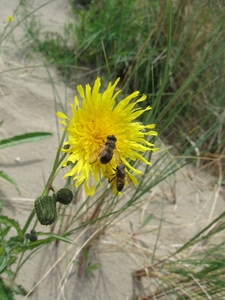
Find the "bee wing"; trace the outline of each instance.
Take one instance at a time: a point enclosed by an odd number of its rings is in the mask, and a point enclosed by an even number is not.
[[[117,191],[116,181],[116,177],[114,176],[110,181],[109,179],[109,183],[112,190],[113,194],[117,194],[120,193],[121,195],[121,193]]]
[[[89,157],[89,163],[91,164],[97,161],[101,153],[102,149],[103,148],[99,148],[99,149],[95,151],[92,153],[91,154]]]
[[[119,153],[117,149],[114,149],[114,156],[116,163],[116,165],[122,164],[122,160]]]

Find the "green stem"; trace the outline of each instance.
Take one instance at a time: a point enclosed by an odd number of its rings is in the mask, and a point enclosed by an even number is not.
[[[30,215],[27,220],[22,231],[23,231],[24,235],[27,230],[35,214],[35,209],[33,209],[31,213],[30,214]]]
[[[66,129],[63,135],[57,151],[56,156],[51,174],[50,175],[45,186],[42,196],[48,195],[49,192],[52,187],[52,184],[56,176],[61,169],[62,167],[61,165],[63,161],[65,158],[66,154],[63,154],[61,158],[60,157],[61,150],[67,131]],[[23,230],[24,235],[32,221],[34,216],[35,216],[35,209],[33,209],[30,215],[27,220]],[[35,224],[33,228],[35,228],[37,224],[37,222],[35,222]]]
[[[42,194],[42,196],[48,195],[50,188],[51,190],[52,183],[54,180],[56,176],[61,169],[61,161],[64,159],[65,155],[63,155],[63,158],[59,161],[59,165],[57,169],[52,171],[47,182],[44,190]],[[23,229],[23,233],[25,234],[31,222],[32,221],[35,214],[35,209],[33,209],[30,215],[27,220],[25,225]],[[35,228],[37,223],[36,221],[36,223],[33,228]]]
[[[52,185],[52,184],[55,178],[61,169],[62,168],[61,163],[62,163],[66,156],[66,154],[64,154],[60,160],[59,162],[58,160],[57,166],[58,167],[54,168],[53,169],[46,184],[45,188],[42,194],[42,196],[48,195],[49,191],[50,189],[51,191]]]
[[[25,253],[24,251],[21,255],[15,271],[13,275],[12,281],[11,282],[11,286],[13,290],[13,286],[17,275],[20,269],[20,265],[22,260]]]

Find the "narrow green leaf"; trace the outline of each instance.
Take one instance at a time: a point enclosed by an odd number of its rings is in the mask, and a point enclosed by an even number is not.
[[[73,244],[75,243],[71,240],[62,236],[52,233],[41,233],[43,232],[39,233],[40,232],[36,233],[39,235],[37,236],[44,235],[55,238],[56,239],[60,240],[64,242],[71,243],[69,244]]]
[[[32,132],[34,133],[29,133],[21,135],[18,135],[8,139],[1,140],[0,143],[0,149],[7,148],[5,147],[10,147],[22,144],[22,143],[33,142],[41,140],[48,138],[52,136],[52,134],[47,132]]]
[[[98,268],[99,270],[100,264],[98,263],[90,265],[89,265],[86,271],[88,275],[91,275],[93,271],[97,270]]]
[[[12,250],[15,252],[13,253],[19,254],[17,253],[26,252],[28,250],[32,250],[38,248],[42,246],[44,246],[54,241],[56,239],[52,238],[45,238],[47,239],[36,240],[38,241],[31,242],[25,247],[21,247],[21,245],[18,245],[16,249]]]
[[[4,270],[6,268],[9,256],[7,253],[4,253],[4,255],[1,255],[0,258],[0,272],[1,274]]]
[[[88,261],[89,251],[88,249],[84,248],[82,252],[83,258],[86,263]]]
[[[17,191],[19,195],[21,194],[18,186],[14,180],[8,175],[2,171],[0,171],[0,179],[2,179],[9,183],[9,184],[13,185],[13,186]]]
[[[46,235],[51,236],[45,239],[41,239],[33,242],[28,243],[30,244],[24,248],[21,247],[17,249],[17,253],[22,252],[24,252],[28,250],[32,250],[36,248],[40,247],[55,241],[55,239],[59,239],[65,242],[67,242],[71,244],[75,244],[69,239],[67,239],[63,237],[58,236],[57,234],[49,233],[43,234],[45,233],[41,233],[41,235]],[[40,236],[40,233],[38,233],[38,236]]]
[[[23,232],[20,228],[18,222],[5,216],[0,216],[0,223],[5,224],[3,225],[14,227],[16,230],[20,239],[21,238],[23,237]]]
[[[129,222],[131,231],[133,232],[134,231],[133,226],[133,224],[130,220]]]
[[[141,226],[141,228],[145,227],[147,224],[148,226],[148,224],[151,220],[153,218],[153,214],[150,214],[144,221]]]

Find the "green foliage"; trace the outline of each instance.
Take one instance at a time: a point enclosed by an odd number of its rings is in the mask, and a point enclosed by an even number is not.
[[[224,98],[224,69],[223,65],[224,57],[224,10],[214,3],[206,5],[205,1],[195,0],[190,4],[189,0],[177,1],[175,5],[166,0],[160,2],[152,0],[137,1],[119,0],[99,0],[95,1],[76,1],[76,5],[71,1],[72,9],[74,13],[74,23],[70,21],[64,25],[64,36],[54,32],[43,32],[39,21],[33,15],[26,19],[25,36],[35,51],[43,53],[49,62],[56,65],[62,72],[64,78],[68,81],[72,71],[84,63],[95,69],[97,74],[106,74],[113,82],[117,76],[121,78],[120,85],[125,93],[137,90],[148,95],[148,104],[152,106],[153,110],[151,114],[147,113],[142,122],[155,122],[160,135],[167,139],[182,155],[188,148],[192,148],[188,155],[196,154],[193,145],[200,152],[222,153],[225,137],[222,131],[224,127],[223,108],[222,102]]]
[[[48,62],[57,66],[61,71],[65,80],[69,80],[72,70],[77,68],[77,64],[86,64],[96,69],[96,73],[108,74],[109,79],[113,80],[117,77],[121,77],[121,85],[125,94],[136,89],[148,94],[149,104],[153,107],[153,111],[144,118],[142,122],[152,121],[156,123],[159,134],[174,144],[181,155],[186,151],[188,147],[192,148],[188,155],[193,154],[193,145],[201,152],[221,153],[223,148],[224,136],[221,132],[224,127],[224,118],[219,116],[223,113],[222,102],[224,98],[223,86],[224,68],[222,63],[224,59],[224,11],[214,3],[208,5],[203,1],[195,0],[191,5],[188,0],[180,1],[173,4],[166,0],[160,2],[151,0],[138,1],[118,0],[99,0],[91,2],[76,1],[75,7],[73,0],[71,3],[74,14],[74,23],[70,22],[64,25],[64,32],[63,36],[55,32],[44,32],[38,19],[33,14],[24,20],[25,42],[31,45],[35,52],[40,52],[44,54]]]
[[[224,98],[224,92],[222,86],[224,86],[224,68],[223,64],[224,58],[224,10],[220,9],[215,3],[209,6],[203,1],[196,0],[190,4],[189,0],[178,1],[172,6],[171,2],[165,0],[160,2],[154,1],[98,0],[91,4],[87,10],[75,12],[80,15],[80,20],[76,27],[77,39],[75,43],[78,57],[83,61],[96,67],[101,73],[107,70],[110,78],[121,77],[121,84],[125,93],[136,89],[149,95],[149,103],[153,108],[153,113],[147,115],[143,121],[152,120],[156,123],[161,137],[162,135],[175,145],[180,154],[184,153],[187,148],[194,144],[201,152],[209,151],[209,143],[212,152],[223,151],[219,147],[225,142],[225,136],[221,132],[221,127],[224,127],[224,118],[218,117],[223,111],[222,102]]]
[[[148,292],[148,299],[159,299],[162,297],[171,297],[175,296],[179,299],[187,299],[187,294],[189,299],[223,299],[225,295],[224,283],[225,285],[225,265],[224,242],[214,242],[224,235],[224,221],[225,213],[223,212],[201,231],[174,253],[168,257],[152,265],[137,271],[133,273],[134,279],[139,281],[141,284],[141,278],[146,276],[146,272],[150,274],[153,270],[156,279],[154,283],[157,287],[157,290],[153,293]],[[181,258],[178,258],[178,253]],[[147,287],[146,291],[150,290]],[[141,299],[147,299],[139,297]]]
[[[33,241],[26,237],[29,235],[24,233],[27,227],[21,228],[18,222],[6,216],[0,216],[0,274],[5,274],[9,276],[7,280],[13,288],[13,292],[16,294],[26,295],[27,293],[22,286],[15,284],[15,279],[19,270],[22,266],[35,252],[35,250],[54,241],[59,240],[64,241],[62,242],[73,244],[73,242],[68,238],[64,236],[51,233],[37,232],[36,234],[39,240],[36,239]],[[8,234],[13,227],[17,231],[17,235],[9,238]],[[11,271],[11,266],[17,262],[17,268],[15,272]],[[24,257],[24,254],[28,251],[33,251],[26,257]],[[44,239],[40,239],[41,236],[48,236]],[[0,295],[2,296],[1,290],[2,286],[0,286]],[[20,258],[18,262],[18,257]],[[28,218],[29,225],[30,223]]]
[[[75,63],[75,56],[73,50],[68,47],[67,44],[67,40],[63,37],[58,34],[59,33],[55,33],[47,32],[41,39],[37,40],[37,42],[35,46],[35,51],[43,53],[48,61],[52,64],[56,65],[63,75],[66,81],[67,80],[69,79],[71,65],[72,67]]]
[[[77,37],[80,46],[78,50],[83,60],[87,60],[89,62],[96,62],[96,55],[98,54],[102,56],[97,58],[104,58],[102,50],[102,45],[104,45],[104,49],[111,59],[113,59],[113,54],[118,60],[120,59],[126,63],[126,56],[132,58],[139,44],[133,42],[135,41],[143,28],[138,22],[137,15],[138,8],[136,5],[134,0],[130,1],[126,0],[121,1],[117,0],[113,1],[109,0],[104,1],[96,1],[90,6],[88,11],[80,11],[80,21],[77,27]],[[126,37],[126,43],[121,40],[121,36]],[[121,58],[118,57],[120,53]]]
[[[12,290],[11,290],[7,287],[5,285],[1,277],[0,278],[0,290],[1,300],[14,300],[14,296],[13,295]]]
[[[13,228],[17,231],[18,235],[18,237],[20,240],[23,236],[23,231],[21,230],[17,221],[10,219],[9,218],[4,216],[0,216],[0,223],[4,224],[4,225],[9,227],[7,228],[15,227]]]

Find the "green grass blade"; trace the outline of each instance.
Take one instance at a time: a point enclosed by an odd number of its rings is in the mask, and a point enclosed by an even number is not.
[[[72,244],[74,244],[74,242],[70,239],[67,238],[54,233],[45,233],[41,232],[43,233],[38,233],[38,236],[43,235],[50,236],[48,237],[54,238],[58,240],[60,240],[67,243]]]
[[[141,227],[142,228],[148,225],[153,218],[153,214],[149,214],[142,224]]]
[[[14,187],[17,191],[19,195],[21,194],[18,186],[14,180],[12,178],[2,171],[0,171],[0,179],[2,179],[9,183],[10,184],[14,186]]]
[[[4,149],[3,148],[15,146],[20,144],[29,142],[33,142],[41,140],[48,138],[52,136],[52,134],[47,132],[32,132],[34,133],[29,133],[15,136],[11,138],[2,140],[0,142],[0,149]]]

